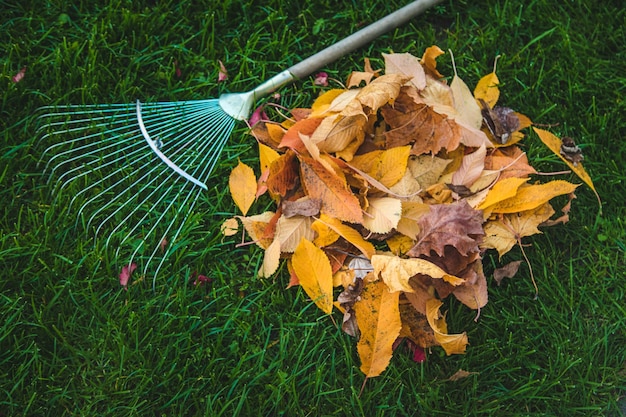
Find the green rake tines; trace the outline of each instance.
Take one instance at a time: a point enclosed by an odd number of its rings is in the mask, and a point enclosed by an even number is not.
[[[293,81],[304,77],[386,32],[401,25],[441,0],[417,0],[280,73],[249,92],[223,95],[217,99],[174,102],[120,104],[49,106],[42,108],[43,114],[38,118],[39,126],[38,133],[44,143],[52,143],[44,150],[45,170],[55,195],[60,196],[64,190],[73,193],[68,207],[77,212],[79,222],[98,239],[104,239],[105,250],[115,248],[115,258],[129,265],[140,259],[143,265],[143,275],[153,273],[153,284],[168,255],[176,248],[200,195],[210,187],[209,178],[236,120],[246,120],[258,99]],[[160,259],[154,271],[149,268],[156,259]]]

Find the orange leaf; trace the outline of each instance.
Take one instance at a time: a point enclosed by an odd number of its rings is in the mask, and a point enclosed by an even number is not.
[[[300,152],[304,150],[305,148],[300,138],[300,134],[311,136],[323,119],[321,118],[306,118],[297,122],[286,131],[280,143],[279,147],[287,147]]]
[[[273,195],[279,195],[283,197],[298,184],[298,167],[295,155],[292,151],[288,151],[270,164],[270,172],[265,184]]]
[[[436,62],[436,58],[445,53],[438,46],[434,45],[427,48],[424,53],[422,57],[420,62],[424,67],[426,71],[436,78],[441,78],[444,76],[438,72],[436,68],[437,64]]]
[[[331,265],[326,254],[312,243],[303,237],[295,250],[291,260],[293,269],[298,279],[300,284],[307,294],[316,304],[319,308],[327,314],[332,313],[333,301],[333,279]]]
[[[229,179],[229,187],[231,195],[235,203],[245,216],[252,204],[255,200],[257,188],[257,182],[253,169],[240,161],[239,163],[231,172]]]
[[[399,292],[390,293],[383,281],[375,281],[365,286],[360,299],[353,305],[356,313],[357,323],[361,333],[357,348],[361,362],[361,371],[368,377],[375,377],[381,374],[389,364],[393,351],[393,345],[399,334],[402,326],[400,318],[399,305]]]
[[[321,212],[327,214],[340,220],[359,224],[363,222],[363,216],[359,202],[357,198],[350,190],[344,181],[338,176],[330,172],[320,163],[309,157],[300,156],[301,174],[301,181],[308,196],[321,201]]]

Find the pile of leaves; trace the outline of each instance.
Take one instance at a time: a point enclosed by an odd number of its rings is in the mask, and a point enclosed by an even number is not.
[[[425,350],[440,345],[448,355],[465,353],[468,340],[466,333],[450,334],[441,308],[445,299],[451,295],[478,314],[488,301],[488,291],[482,261],[485,251],[495,249],[501,257],[525,237],[540,233],[538,227],[565,223],[577,184],[558,179],[540,183],[532,177],[537,173],[519,144],[525,135],[519,131],[533,125],[528,117],[497,104],[500,95],[495,70],[481,79],[472,92],[456,74],[449,85],[437,70],[436,58],[443,53],[436,45],[427,49],[421,59],[408,54],[384,54],[384,76],[366,61],[366,70],[350,74],[347,88],[325,90],[309,108],[290,109],[291,116],[279,121],[261,120],[250,129],[259,144],[259,179],[252,168],[240,162],[231,172],[229,183],[232,196],[243,215],[227,220],[222,227],[224,235],[234,235],[243,224],[245,242],[253,242],[265,251],[259,277],[271,277],[284,259],[291,279],[287,288],[299,285],[326,315],[336,309],[343,313],[342,330],[357,338],[362,372],[368,377],[377,376],[386,368],[399,341],[407,340],[416,360],[423,360]],[[547,131],[533,127],[538,137],[593,189],[593,184],[582,166],[582,154],[571,138],[560,139]],[[248,216],[251,205],[266,192],[276,204],[275,210]],[[555,219],[551,198],[568,194],[562,216]],[[520,260],[496,270],[496,280],[515,275]]]

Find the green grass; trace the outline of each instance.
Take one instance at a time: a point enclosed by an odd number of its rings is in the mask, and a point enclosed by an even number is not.
[[[467,330],[471,342],[466,355],[449,357],[434,348],[424,364],[414,364],[402,346],[383,375],[369,381],[359,397],[362,380],[354,341],[319,312],[299,289],[283,290],[289,278],[284,267],[275,279],[259,280],[255,274],[263,254],[254,247],[236,247],[237,239],[224,239],[218,233],[221,222],[236,211],[226,190],[226,177],[239,156],[252,164],[257,157],[254,143],[242,127],[235,131],[216,172],[214,186],[198,206],[184,246],[174,255],[153,293],[150,278],[122,291],[117,278],[123,260],[118,260],[73,228],[74,220],[63,206],[51,206],[52,198],[38,159],[44,147],[36,142],[32,117],[41,104],[102,103],[152,99],[175,100],[215,97],[224,91],[244,91],[405,3],[374,1],[337,8],[336,2],[244,1],[205,2],[109,0],[105,2],[1,2],[0,159],[0,416],[33,415],[132,416],[136,415],[439,416],[619,416],[625,414],[626,376],[626,169],[625,75],[626,13],[619,2],[449,1],[324,69],[342,80],[368,56],[379,66],[381,52],[410,52],[419,56],[429,44],[453,50],[459,74],[470,87],[492,68],[494,57],[499,54],[498,74],[502,83],[501,103],[528,115],[536,123],[553,124],[552,132],[573,137],[584,147],[586,165],[604,202],[602,217],[591,190],[580,187],[569,222],[525,241],[541,295],[536,301],[526,265],[518,276],[497,287],[490,276],[490,300],[476,323],[473,312],[451,299],[446,305],[450,330]],[[285,106],[310,105],[320,90],[308,78],[281,90]],[[533,165],[546,172],[564,168],[531,134],[525,145]],[[194,287],[190,277],[195,270],[214,279],[209,286]],[[228,83],[217,85],[218,59],[223,61],[231,74]],[[457,382],[446,381],[459,368],[478,373]],[[484,257],[488,276],[499,261],[491,252]],[[450,56],[439,58],[442,73],[453,74]],[[10,78],[26,65],[26,78],[15,85]],[[513,250],[504,260],[522,259],[519,250]],[[176,78],[174,62],[178,61],[184,77]],[[252,207],[257,212],[263,211],[266,200]]]

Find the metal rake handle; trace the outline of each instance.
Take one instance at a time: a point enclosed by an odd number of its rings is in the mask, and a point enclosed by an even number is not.
[[[281,87],[298,79],[304,78],[313,72],[329,63],[333,62],[385,33],[406,23],[415,16],[423,12],[432,6],[441,2],[443,0],[417,0],[403,7],[317,53],[294,65],[266,81],[253,90],[244,93],[224,94],[219,99],[219,103],[225,112],[235,119],[242,120],[248,117],[254,103],[258,98],[266,96]]]

